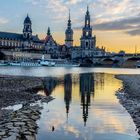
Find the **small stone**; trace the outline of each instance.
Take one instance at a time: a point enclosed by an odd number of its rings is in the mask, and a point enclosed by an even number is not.
[[[18,135],[14,134],[6,138],[3,138],[3,140],[16,140],[17,136]]]
[[[6,133],[5,131],[0,131],[0,136],[4,136]]]
[[[25,122],[16,122],[15,121],[14,126],[20,126],[25,125]]]
[[[30,132],[35,133],[37,132],[33,129],[29,129]]]
[[[30,117],[32,118],[30,119],[37,120],[39,119],[39,116],[37,116],[34,115]]]
[[[26,139],[29,140],[35,140],[35,137],[33,136],[26,136]]]
[[[25,131],[24,134],[27,135],[32,135],[32,133],[28,131]]]

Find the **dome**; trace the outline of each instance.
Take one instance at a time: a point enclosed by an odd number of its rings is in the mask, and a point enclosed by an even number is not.
[[[31,25],[31,21],[28,15],[27,16],[24,21],[24,23],[30,23]]]

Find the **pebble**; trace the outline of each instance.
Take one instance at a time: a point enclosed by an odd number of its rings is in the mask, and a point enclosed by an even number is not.
[[[6,133],[5,131],[0,131],[0,136],[4,136]]]
[[[1,122],[0,127],[1,129],[2,127],[2,131],[0,128],[0,137],[2,137],[2,139],[7,140],[16,140],[19,135],[20,138],[20,133],[24,135],[25,135],[26,139],[28,140],[32,140],[32,139],[34,140],[34,135],[36,134],[37,130],[37,126],[36,122],[40,116],[40,107],[38,106],[33,106],[31,107],[31,106],[27,108],[26,106],[24,109],[24,107],[20,109],[19,110],[12,113],[13,114],[15,114],[10,116],[13,116],[9,118],[11,118],[11,120],[3,122]],[[27,118],[25,119],[22,118]],[[19,118],[16,118],[17,117]]]

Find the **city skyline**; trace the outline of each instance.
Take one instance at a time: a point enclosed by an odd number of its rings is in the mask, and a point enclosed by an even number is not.
[[[137,0],[117,0],[114,2],[111,0],[106,1],[102,0],[95,0],[93,3],[93,0],[89,0],[86,2],[83,0],[68,0],[70,1],[62,0],[58,1],[58,0],[53,1],[53,0],[47,1],[49,0],[24,0],[26,1],[20,0],[15,0],[14,2],[9,0],[1,0],[0,21],[0,31],[14,32],[21,33],[23,26],[23,20],[28,13],[32,21],[33,25],[33,34],[38,34],[40,38],[45,38],[47,31],[47,27],[50,26],[54,39],[60,44],[64,43],[65,37],[65,31],[67,24],[69,9],[71,9],[71,13],[72,27],[74,30],[74,45],[80,45],[80,38],[82,34],[82,28],[84,25],[84,18],[86,10],[87,5],[89,5],[90,13],[92,20],[93,33],[97,38],[97,46],[105,46],[108,51],[114,51],[118,52],[120,50],[124,50],[127,52],[135,53],[135,46],[137,46],[137,51],[140,52],[140,44],[139,40],[140,34],[140,15],[139,11],[140,7],[140,2]]]

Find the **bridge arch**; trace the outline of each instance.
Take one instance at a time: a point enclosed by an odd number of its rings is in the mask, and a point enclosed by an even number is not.
[[[6,59],[6,55],[2,52],[0,50],[0,60],[5,60]]]
[[[131,58],[127,58],[126,61],[139,61],[140,59],[140,57],[129,57]]]

